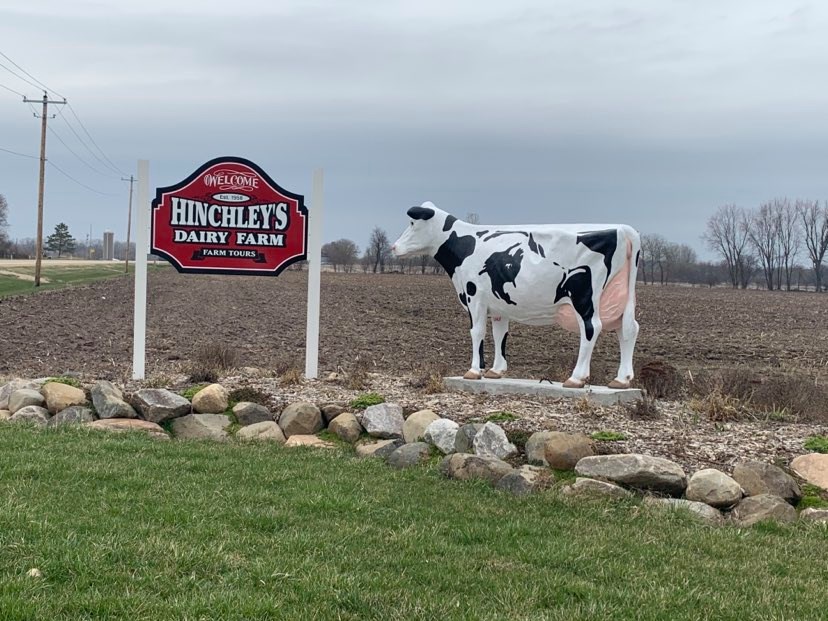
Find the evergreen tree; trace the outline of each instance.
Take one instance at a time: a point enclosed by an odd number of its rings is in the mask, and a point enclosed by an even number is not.
[[[68,227],[65,223],[59,223],[55,228],[55,232],[47,237],[45,245],[47,250],[58,252],[58,259],[65,252],[72,253],[75,249],[76,241],[70,234]]]

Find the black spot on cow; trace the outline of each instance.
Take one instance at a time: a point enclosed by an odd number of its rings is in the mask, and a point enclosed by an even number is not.
[[[488,241],[495,238],[505,235],[515,235],[517,234],[529,237],[529,233],[522,231],[497,231],[485,237],[484,241]]]
[[[585,336],[589,342],[593,339],[594,331],[592,320],[594,313],[592,298],[593,293],[591,269],[587,266],[580,266],[570,270],[563,277],[557,288],[554,303],[558,302],[565,297],[569,298],[575,311],[583,320],[585,327]]]
[[[528,244],[531,251],[539,255],[543,258],[545,258],[545,253],[543,247],[538,244],[535,240],[532,234],[530,232],[529,237]]]
[[[515,285],[516,278],[520,270],[523,256],[523,249],[518,249],[514,255],[509,253],[521,244],[515,244],[504,251],[496,252],[491,255],[484,263],[484,269],[479,272],[479,276],[487,272],[490,278],[494,295],[498,298],[503,300],[508,304],[517,305],[504,290],[506,283],[511,283]]]
[[[594,252],[603,254],[604,258],[604,262],[607,271],[604,285],[606,285],[610,274],[612,263],[612,259],[617,247],[617,241],[618,233],[616,229],[608,229],[577,234],[576,243],[582,243]]]
[[[460,303],[464,306],[468,306],[468,300],[466,294],[461,292],[458,297],[459,297]]]
[[[637,268],[639,266],[640,256],[641,250],[639,249],[636,254],[636,257],[635,264]]]
[[[448,239],[442,244],[435,255],[435,259],[444,269],[451,278],[454,275],[456,268],[460,266],[467,258],[473,254],[477,242],[473,236],[458,236],[456,232],[452,232]]]
[[[455,216],[449,214],[446,219],[442,229],[445,232],[450,231],[457,219]]]
[[[430,208],[416,206],[411,208],[407,211],[407,215],[411,218],[415,220],[428,220],[432,218],[435,214],[434,210]]]
[[[484,370],[486,366],[485,357],[484,344],[484,340],[482,338],[479,345],[479,354],[480,368]]]
[[[466,286],[466,291],[469,297],[474,296],[476,292],[477,288],[475,284],[473,282],[469,281]]]
[[[475,233],[478,238],[481,238],[489,232],[488,230],[484,230]]]
[[[500,344],[501,353],[502,357],[506,358],[506,344],[509,334],[510,333],[506,332],[503,337]]]

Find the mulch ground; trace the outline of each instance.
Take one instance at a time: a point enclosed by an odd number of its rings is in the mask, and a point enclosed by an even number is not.
[[[639,285],[639,320],[642,327],[636,354],[637,363],[660,358],[687,370],[745,365],[760,372],[775,370],[799,370],[813,376],[828,371],[828,296],[819,294]],[[182,369],[205,343],[223,343],[237,350],[239,365],[269,368],[291,364],[303,369],[304,347],[306,274],[289,271],[277,278],[179,275],[170,269],[150,273],[148,320],[148,376]],[[352,368],[359,360],[380,373],[417,373],[431,368],[457,375],[468,368],[470,353],[467,318],[446,276],[339,274],[323,273],[320,367],[324,372]],[[0,375],[39,376],[73,372],[120,380],[130,375],[132,339],[132,280],[122,277],[77,287],[0,299]],[[575,359],[578,338],[559,329],[513,325],[509,341],[510,375],[564,379]],[[617,339],[607,333],[600,339],[594,358],[593,379],[595,383],[611,380],[618,360]]]

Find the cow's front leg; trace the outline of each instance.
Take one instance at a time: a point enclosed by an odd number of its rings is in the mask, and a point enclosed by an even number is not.
[[[493,367],[485,373],[485,377],[491,379],[501,379],[507,370],[506,349],[506,341],[508,337],[509,321],[508,319],[499,315],[496,315],[491,317],[492,325],[492,329],[495,351]]]
[[[472,344],[472,360],[470,369],[464,375],[464,379],[482,379],[485,368],[484,349],[484,344],[486,329],[486,319],[487,309],[479,305],[469,304],[469,311],[471,322],[471,327],[470,332]]]
[[[570,388],[582,388],[589,381],[591,358],[595,343],[602,329],[602,324],[596,313],[594,316],[582,318],[579,322],[580,326],[580,343],[578,359],[574,370],[571,376],[564,382],[563,386]]]

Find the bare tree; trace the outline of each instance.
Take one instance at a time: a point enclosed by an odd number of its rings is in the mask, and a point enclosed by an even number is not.
[[[340,266],[346,272],[350,273],[359,257],[357,245],[351,240],[343,238],[323,245],[322,250],[322,254],[333,267],[336,272]]]
[[[778,278],[777,270],[780,269],[779,238],[778,232],[780,225],[778,211],[772,202],[765,202],[751,215],[748,235],[752,246],[756,253],[764,276],[766,288],[773,291]]]
[[[478,213],[474,212],[468,212],[465,218],[465,220],[467,223],[476,225],[480,223],[480,218]]]
[[[643,269],[645,276],[644,283],[647,283],[646,273],[649,269],[649,280],[650,284],[654,284],[655,280],[655,269],[659,268],[659,280],[662,285],[664,282],[664,262],[665,258],[664,254],[667,243],[662,236],[654,234],[646,234],[641,236],[641,247],[644,264]]]
[[[772,200],[772,205],[776,214],[779,257],[779,264],[777,272],[777,289],[781,289],[781,276],[784,275],[785,289],[791,292],[796,259],[801,245],[801,234],[796,207],[788,200],[788,198]]]
[[[685,244],[679,244],[671,242],[667,242],[664,246],[663,253],[663,282],[684,282],[691,283],[696,280],[695,275],[697,260],[696,252],[692,248]]]
[[[8,223],[8,203],[5,197],[0,193],[0,254],[6,253],[10,245],[7,233]]]
[[[822,291],[822,277],[823,263],[828,247],[828,201],[820,208],[818,201],[796,201],[796,207],[802,226],[804,244],[813,268],[816,291]]]
[[[365,252],[372,259],[372,268],[375,274],[378,270],[384,272],[385,268],[385,264],[390,255],[390,246],[386,232],[379,227],[375,227],[372,231],[368,247]]]
[[[717,253],[722,259],[726,267],[731,285],[735,288],[739,286],[744,282],[746,269],[745,256],[749,240],[749,220],[747,212],[743,209],[733,204],[728,204],[718,208],[715,214],[708,220],[706,230],[702,237],[709,248]]]

